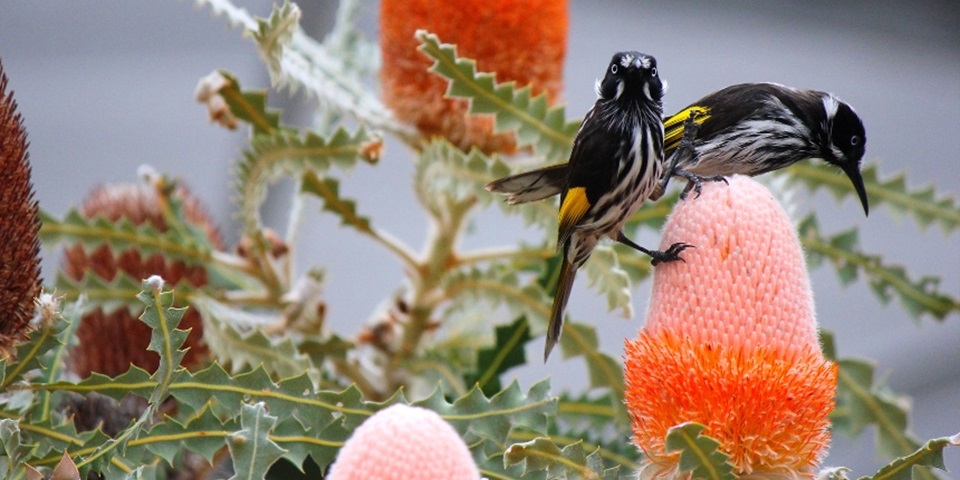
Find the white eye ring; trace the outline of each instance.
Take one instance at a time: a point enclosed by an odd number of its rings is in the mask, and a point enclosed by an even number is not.
[[[658,71],[656,67],[653,67],[651,70],[651,76],[656,77],[658,73]]]
[[[611,65],[610,70],[611,74],[617,74],[618,70],[618,65],[614,63],[614,64]]]
[[[860,143],[860,139],[859,136],[855,135],[850,138],[850,142],[851,146],[856,146]]]

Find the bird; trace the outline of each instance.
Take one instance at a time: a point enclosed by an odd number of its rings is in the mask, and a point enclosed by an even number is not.
[[[598,99],[586,115],[575,137],[569,159],[560,175],[553,177],[554,172],[548,168],[547,174],[561,196],[558,218],[557,246],[562,255],[562,263],[549,321],[543,361],[548,359],[561,334],[564,313],[577,270],[587,261],[600,239],[607,237],[651,256],[653,264],[682,260],[679,254],[690,245],[678,241],[663,251],[649,250],[630,240],[621,230],[625,222],[657,188],[664,170],[662,107],[664,84],[659,75],[656,59],[652,56],[634,51],[624,51],[613,55],[602,80],[598,80],[596,88]],[[497,192],[509,188],[512,176],[489,183],[486,189]],[[534,179],[544,173],[532,173]]]
[[[868,200],[860,168],[865,151],[866,137],[863,121],[851,106],[832,93],[816,90],[795,88],[774,83],[744,83],[726,87],[709,94],[664,119],[665,137],[665,173],[649,200],[658,200],[664,192],[670,179],[675,176],[689,180],[681,196],[685,198],[691,189],[699,193],[702,181],[715,181],[734,174],[754,176],[785,167],[808,158],[819,159],[840,169],[850,180],[867,216],[869,212]],[[539,200],[560,193],[569,164],[563,163],[499,180],[491,191],[509,194],[508,203],[518,203]]]

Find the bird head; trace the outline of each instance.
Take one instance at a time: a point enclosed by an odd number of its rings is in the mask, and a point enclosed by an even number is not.
[[[664,84],[659,77],[656,60],[653,56],[631,51],[629,52],[620,52],[614,55],[606,71],[605,77],[597,82],[597,93],[602,100],[622,100],[627,99],[642,100],[660,103],[664,92]]]
[[[826,93],[823,100],[826,111],[826,141],[822,148],[822,156],[825,161],[838,167],[849,177],[858,195],[864,210],[868,215],[868,202],[864,184],[860,169],[865,150],[866,139],[864,126],[860,118],[852,108],[832,95]]]

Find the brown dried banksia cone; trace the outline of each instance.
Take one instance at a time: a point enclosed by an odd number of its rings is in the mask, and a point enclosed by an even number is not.
[[[155,352],[147,351],[151,333],[149,327],[137,319],[142,312],[121,308],[109,313],[99,309],[85,315],[77,331],[78,345],[72,350],[70,364],[73,371],[83,378],[94,372],[115,376],[127,371],[132,363],[151,372],[158,367],[159,357]],[[206,285],[208,281],[205,267],[165,257],[161,251],[146,256],[136,247],[117,252],[105,243],[90,251],[79,244],[66,248],[63,269],[68,277],[78,281],[86,274],[93,274],[108,282],[113,280],[120,270],[136,280],[159,274],[170,286],[183,281],[196,288]],[[155,188],[144,184],[115,184],[100,187],[90,194],[80,209],[80,213],[87,218],[103,217],[112,222],[125,219],[136,225],[150,223],[159,233],[168,229]],[[222,250],[223,244],[218,232],[196,198],[183,187],[178,187],[171,195],[182,202],[186,222],[203,229],[215,249]],[[179,329],[192,329],[184,345],[189,348],[182,365],[189,367],[198,363],[209,351],[202,341],[202,324],[200,314],[194,309],[188,309],[180,324]]]
[[[547,93],[552,104],[562,91],[562,76],[568,29],[568,9],[566,0],[469,0],[457,2],[438,0],[382,0],[381,5],[381,24],[380,43],[383,63],[380,80],[385,102],[401,120],[412,123],[426,136],[441,135],[465,151],[475,146],[487,153],[495,152],[512,153],[517,149],[513,133],[493,134],[493,118],[487,115],[468,116],[466,99],[444,99],[447,85],[445,80],[428,71],[431,61],[418,51],[414,33],[421,28],[437,35],[442,42],[457,44],[459,56],[476,60],[478,71],[496,73],[497,82],[516,81],[518,86],[532,85],[533,94]]]
[[[8,80],[0,63],[0,358],[19,339],[23,337],[34,312],[34,301],[40,290],[39,228],[38,207],[30,180],[31,170],[28,160],[26,134],[21,117],[16,111],[17,106],[12,93],[7,94],[6,89]]]

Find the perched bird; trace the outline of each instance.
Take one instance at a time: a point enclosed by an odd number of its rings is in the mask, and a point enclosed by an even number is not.
[[[689,181],[683,196],[692,188],[699,193],[700,181],[717,180],[733,174],[756,175],[779,169],[808,158],[818,158],[841,169],[850,179],[867,214],[868,202],[860,168],[866,141],[863,123],[854,110],[832,94],[822,91],[798,89],[771,83],[752,83],[729,86],[704,97],[664,120],[666,166],[665,173],[651,199],[656,200],[661,196],[672,176],[684,177]],[[560,193],[569,164],[557,164],[538,171],[518,175],[499,181],[493,191],[510,194],[508,201],[518,203],[542,199]]]
[[[547,175],[561,194],[559,214],[558,246],[563,258],[557,289],[553,302],[544,355],[545,361],[560,337],[564,312],[577,270],[589,257],[599,240],[605,236],[650,255],[655,264],[683,259],[678,254],[690,245],[677,242],[664,252],[642,248],[625,236],[621,230],[625,222],[656,189],[663,172],[663,140],[662,107],[663,84],[658,74],[655,58],[638,52],[621,52],[614,55],[603,79],[597,83],[598,100],[586,115],[575,138],[569,161],[554,179],[555,171],[550,169],[519,175],[524,178],[536,180],[540,175]],[[510,191],[514,176],[487,184],[488,191]],[[538,198],[523,198],[528,201]]]

